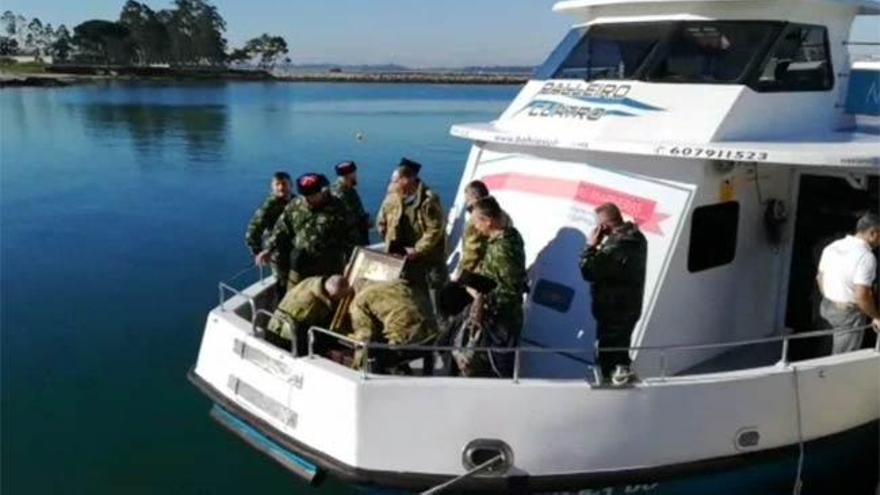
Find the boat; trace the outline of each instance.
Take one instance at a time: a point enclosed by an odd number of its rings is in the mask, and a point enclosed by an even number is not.
[[[843,354],[830,354],[827,343],[840,329],[825,328],[816,320],[815,269],[820,248],[852,226],[858,212],[878,209],[880,174],[880,61],[851,62],[847,42],[855,16],[880,13],[880,2],[872,0],[564,0],[552,9],[574,19],[573,27],[500,116],[492,122],[454,124],[451,134],[473,142],[448,219],[450,271],[456,269],[465,214],[463,188],[472,179],[484,180],[525,239],[530,289],[523,302],[526,316],[512,379],[394,376],[354,370],[317,353],[296,356],[265,341],[263,329],[271,315],[273,277],[262,277],[245,287],[221,282],[219,305],[210,311],[191,380],[214,404],[211,415],[246,442],[312,483],[329,476],[359,485],[408,490],[452,489],[501,492],[661,493],[787,493],[841,487],[856,466],[870,491],[877,483],[880,406],[880,344]],[[607,387],[595,380],[595,325],[591,315],[589,289],[575,266],[595,221],[593,208],[611,200],[638,226],[649,242],[643,310],[629,349],[638,381],[627,387]],[[325,329],[311,328],[308,340],[332,339],[369,352],[372,347]],[[717,481],[688,492],[680,480]],[[831,481],[811,483],[812,470],[824,471]]]

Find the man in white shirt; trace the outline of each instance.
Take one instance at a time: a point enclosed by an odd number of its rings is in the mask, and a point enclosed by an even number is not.
[[[849,235],[830,244],[823,250],[819,263],[817,280],[823,299],[820,308],[820,314],[832,328],[837,329],[865,327],[869,320],[875,331],[880,332],[880,313],[876,297],[872,288],[877,274],[877,260],[872,250],[880,246],[880,216],[873,213],[867,213],[858,220],[855,235]],[[833,354],[858,350],[861,346],[864,330],[835,334],[833,338]]]

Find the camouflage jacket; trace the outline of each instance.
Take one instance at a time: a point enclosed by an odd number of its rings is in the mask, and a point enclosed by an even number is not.
[[[375,283],[360,289],[353,299],[350,306],[351,323],[353,331],[352,338],[364,342],[385,341],[392,344],[404,344],[424,342],[436,336],[437,330],[432,316],[418,303],[417,296],[405,280],[395,280],[390,282]]]
[[[492,294],[498,307],[499,317],[514,322],[522,322],[522,298],[527,286],[527,274],[525,264],[524,244],[521,235],[513,226],[507,226],[503,231],[488,238],[485,253],[477,272],[495,281],[497,285]]]
[[[477,230],[473,223],[472,218],[469,218],[462,236],[462,246],[460,266],[460,270],[476,271],[485,253],[488,238]],[[513,226],[513,222],[508,215],[504,212],[505,225],[509,226]]]
[[[319,326],[324,327],[328,326],[333,314],[333,303],[324,290],[325,277],[319,276],[313,276],[305,279],[288,291],[278,306],[275,312],[276,317],[271,320],[268,326],[268,330],[274,332],[287,339],[291,339],[292,332],[297,328],[305,330],[313,326]],[[290,328],[291,322],[294,327]]]
[[[382,237],[389,252],[393,252],[406,247],[412,247],[420,260],[426,263],[444,263],[446,254],[446,242],[443,213],[439,197],[421,182],[415,194],[415,202],[411,205],[406,205],[400,195],[393,193],[388,195],[384,200],[377,219],[377,229]],[[407,221],[406,208],[414,208],[415,224],[410,226],[417,240],[411,245],[400,245],[401,224]]]
[[[263,250],[263,236],[265,232],[271,230],[289,202],[292,198],[279,198],[273,195],[269,195],[260,207],[255,211],[247,228],[245,239],[248,246],[253,256]]]
[[[369,243],[369,230],[370,224],[369,215],[364,208],[359,194],[355,188],[346,186],[340,177],[331,187],[331,194],[339,199],[346,207],[350,215],[351,228],[358,232],[357,245],[365,245]]]
[[[644,236],[633,223],[627,222],[608,235],[598,247],[587,247],[580,257],[580,267],[583,278],[591,284],[593,316],[598,320],[609,321],[635,321],[641,316],[642,302],[644,289],[647,254],[647,242]]]
[[[277,221],[267,242],[267,249],[279,251],[279,256],[290,256],[290,269],[302,276],[323,275],[334,273],[341,273],[354,242],[345,206],[334,196],[328,195],[326,203],[315,209],[311,208],[304,197],[298,197],[289,203]]]

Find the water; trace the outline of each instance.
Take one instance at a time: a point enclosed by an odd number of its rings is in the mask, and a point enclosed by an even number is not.
[[[313,491],[230,435],[208,419],[209,403],[184,378],[195,359],[206,313],[216,302],[216,282],[249,264],[242,236],[251,213],[264,197],[271,173],[282,168],[294,175],[314,170],[330,174],[335,161],[354,158],[360,165],[361,191],[367,206],[375,212],[393,166],[403,154],[423,162],[425,178],[449,205],[467,154],[469,144],[447,135],[452,122],[491,120],[517,92],[517,87],[234,83],[186,85],[120,84],[49,89],[7,89],[0,92],[0,282],[0,324],[2,340],[2,493],[23,493],[239,493],[256,488],[264,492],[307,493]],[[322,492],[344,493],[349,490],[331,482]]]

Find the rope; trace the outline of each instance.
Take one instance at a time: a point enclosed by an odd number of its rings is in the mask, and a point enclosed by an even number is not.
[[[796,417],[796,421],[798,433],[798,444],[799,452],[796,476],[792,492],[793,495],[800,495],[803,487],[803,482],[802,478],[805,455],[805,448],[804,444],[801,405],[799,389],[799,383],[798,368],[794,366],[792,375],[795,395]]]
[[[504,458],[503,454],[500,454],[475,467],[463,474],[434,487],[420,493],[420,495],[435,495],[465,480],[490,467]]]

